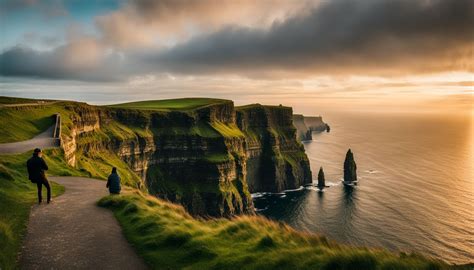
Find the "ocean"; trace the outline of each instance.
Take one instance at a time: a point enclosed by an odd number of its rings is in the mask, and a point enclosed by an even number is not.
[[[388,248],[393,251],[416,252],[457,264],[474,262],[474,219],[473,136],[472,115],[380,113],[335,113],[322,116],[331,127],[331,133],[313,133],[313,141],[303,142],[310,161],[315,185],[319,167],[323,167],[329,187],[320,192],[312,186],[276,194],[253,194],[255,206],[259,214],[275,220],[283,221],[297,229],[322,234],[333,240],[351,245]],[[359,181],[356,187],[346,187],[341,184],[345,154],[350,147],[354,153]]]

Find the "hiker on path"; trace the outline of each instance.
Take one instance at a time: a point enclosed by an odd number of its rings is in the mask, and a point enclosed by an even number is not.
[[[42,186],[44,185],[47,190],[47,203],[49,204],[51,201],[51,188],[49,183],[44,172],[49,169],[46,163],[42,157],[42,153],[41,149],[37,148],[33,151],[33,155],[27,162],[27,167],[30,181],[37,184],[38,196],[38,203],[41,204],[42,200]]]
[[[112,170],[111,174],[109,175],[108,180],[106,186],[109,190],[110,194],[120,194],[121,188],[120,182],[120,178],[115,167],[113,167]]]

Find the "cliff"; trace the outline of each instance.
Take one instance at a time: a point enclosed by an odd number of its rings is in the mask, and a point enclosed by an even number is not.
[[[247,166],[247,174],[248,184],[250,192],[259,192],[263,191],[278,192],[288,189],[293,189],[312,182],[309,161],[304,151],[303,145],[296,140],[296,129],[293,124],[292,115],[292,110],[290,107],[276,106],[264,106],[257,104],[237,108],[237,123],[239,127],[245,135],[247,142],[246,152],[248,157]]]
[[[94,177],[106,178],[112,167],[117,167],[124,183],[165,199],[182,204],[191,214],[203,216],[229,216],[254,212],[250,192],[262,191],[277,192],[287,189],[292,189],[311,182],[311,173],[308,160],[303,147],[296,139],[296,129],[293,125],[292,108],[256,105],[242,107],[235,109],[232,101],[209,99],[188,99],[186,100],[167,101],[165,105],[141,104],[109,106],[94,106],[83,103],[70,102],[55,104],[62,117],[62,126],[61,143],[67,163]],[[183,103],[194,104],[186,107]]]
[[[303,115],[299,114],[294,114],[293,117],[293,123],[295,127],[297,130],[297,137],[300,141],[311,140],[312,140],[312,132],[306,125],[304,118],[305,118]]]
[[[314,131],[321,132],[326,130],[327,128],[327,124],[323,122],[322,117],[320,116],[305,116],[304,118],[304,122],[306,126],[307,126],[309,130]]]
[[[326,123],[324,123],[321,116],[304,116],[300,114],[294,114],[293,117],[293,123],[297,130],[297,138],[301,141],[312,140],[312,132],[322,132],[327,130],[328,126]]]

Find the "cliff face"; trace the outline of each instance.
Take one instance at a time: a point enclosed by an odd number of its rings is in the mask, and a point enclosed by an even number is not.
[[[304,116],[304,122],[306,126],[307,126],[309,130],[314,131],[321,132],[326,130],[327,126],[327,124],[323,122],[322,117],[320,116]]]
[[[246,174],[245,138],[235,125],[235,113],[232,102],[209,106],[190,112],[176,112],[152,115],[152,127],[155,138],[156,149],[146,178],[147,185],[151,193],[182,204],[193,214],[199,215],[226,216],[253,212],[253,204],[247,187]]]
[[[294,115],[293,116],[293,123],[297,130],[297,137],[300,141],[311,140],[312,140],[312,133],[313,131],[318,132],[322,132],[326,130],[327,128],[327,124],[323,122],[322,118],[321,116],[313,117],[304,116],[300,114],[296,114]]]
[[[288,107],[278,106],[251,105],[237,108],[237,121],[239,128],[243,131],[246,136],[247,142],[247,153],[248,157],[247,166],[248,184],[250,192],[258,192],[262,191],[279,192],[288,189],[293,189],[305,184],[311,183],[311,172],[308,158],[304,152],[304,148],[296,139],[296,129],[293,124],[292,117],[292,109]]]
[[[293,123],[295,127],[297,130],[297,137],[300,141],[311,140],[312,140],[312,130],[309,129],[306,125],[304,116],[300,114],[294,114],[293,117]]]
[[[92,171],[103,178],[107,176],[110,166],[120,166],[125,163],[125,167],[119,167],[119,173],[132,184],[142,188],[146,187],[150,193],[182,204],[194,215],[227,216],[254,212],[250,192],[263,191],[271,191],[275,192],[298,187],[311,181],[311,173],[308,160],[301,145],[296,140],[296,130],[292,123],[292,109],[287,107],[251,106],[235,110],[231,100],[187,111],[163,111],[122,109],[84,105],[72,106],[67,108],[71,113],[65,122],[62,144],[68,162],[72,165]],[[101,163],[95,164],[98,159]]]

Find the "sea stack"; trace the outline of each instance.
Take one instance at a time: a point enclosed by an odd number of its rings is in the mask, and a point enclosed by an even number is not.
[[[344,165],[344,183],[348,183],[349,184],[357,181],[357,176],[356,172],[357,168],[356,164],[354,160],[354,156],[351,150],[352,149],[349,149],[346,154]]]
[[[318,174],[318,183],[317,187],[322,190],[325,186],[325,179],[324,172],[322,167],[321,166]]]

